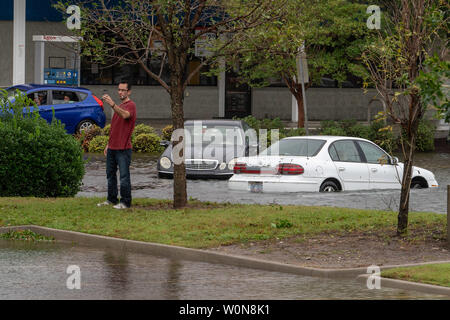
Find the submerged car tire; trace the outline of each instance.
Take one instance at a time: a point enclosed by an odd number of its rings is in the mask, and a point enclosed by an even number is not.
[[[165,179],[173,179],[173,175],[171,174],[166,173],[158,172],[158,178]]]
[[[332,181],[325,181],[321,186],[319,191],[322,192],[336,192],[340,191],[340,190],[336,183]]]
[[[77,125],[76,132],[77,133],[79,134],[80,133],[83,131],[88,131],[93,128],[96,124],[93,120],[88,119],[84,119],[86,120],[83,120]]]
[[[411,183],[411,189],[418,189],[427,188],[428,186],[425,180],[421,178],[414,178]]]

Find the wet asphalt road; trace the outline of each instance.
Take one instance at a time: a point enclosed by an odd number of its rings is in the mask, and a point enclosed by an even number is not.
[[[258,194],[228,190],[227,180],[187,180],[188,197],[206,201],[257,204],[269,204],[273,203],[285,205],[312,205],[342,207],[366,209],[397,210],[400,197],[400,190],[389,190],[330,193],[266,193]],[[447,186],[450,182],[450,153],[424,153],[416,155],[415,165],[432,171],[435,175],[440,187],[436,189],[411,190],[410,210],[415,211],[422,211],[442,213],[446,213],[447,195]],[[148,198],[173,199],[173,181],[169,179],[161,179],[157,177],[156,164],[157,158],[134,153],[131,167],[132,191],[133,198]],[[86,172],[83,182],[82,190],[76,195],[82,197],[106,197],[107,190],[105,168],[105,157],[101,155],[87,155],[89,161],[86,165]]]

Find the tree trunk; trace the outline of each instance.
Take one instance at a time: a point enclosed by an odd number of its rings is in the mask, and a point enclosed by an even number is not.
[[[305,116],[303,98],[302,91],[297,90],[295,96],[297,102],[298,114],[298,128],[304,128],[305,124]]]
[[[405,236],[407,233],[408,223],[409,203],[411,180],[413,161],[413,154],[412,150],[414,145],[408,145],[411,141],[409,138],[408,141],[404,143],[406,151],[406,157],[404,163],[402,182],[400,201],[398,217],[397,232],[397,236]]]
[[[407,235],[408,225],[409,201],[410,197],[410,191],[412,176],[412,170],[414,158],[416,139],[420,118],[422,113],[418,112],[416,117],[410,120],[408,126],[404,126],[403,129],[406,141],[402,141],[403,148],[405,157],[404,162],[401,193],[399,209],[397,231],[397,236],[403,236]],[[412,97],[410,112],[411,114],[417,108],[421,108],[419,98],[417,97]]]
[[[187,203],[186,178],[186,173],[185,164],[183,160],[182,163],[174,165],[173,185],[174,198],[173,202],[173,206],[175,209],[185,207]],[[171,86],[171,102],[172,118],[173,126],[174,130],[179,129],[184,129],[184,110],[183,112],[184,94],[183,89],[181,85]],[[186,138],[183,138],[183,141],[173,141],[173,148],[179,143],[184,143]],[[182,151],[184,160],[185,150],[183,146]]]

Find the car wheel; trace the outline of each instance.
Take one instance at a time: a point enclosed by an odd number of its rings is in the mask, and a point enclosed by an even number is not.
[[[320,188],[320,192],[335,192],[339,191],[339,189],[335,182],[331,181],[327,181],[323,183]]]
[[[77,133],[81,133],[82,132],[91,130],[95,125],[95,122],[91,120],[87,119],[86,120],[82,120],[78,125],[76,131]]]
[[[411,189],[419,189],[426,188],[426,186],[419,180],[413,180],[411,183]]]

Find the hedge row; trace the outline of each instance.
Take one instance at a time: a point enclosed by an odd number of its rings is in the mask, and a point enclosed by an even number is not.
[[[352,120],[334,121],[330,120],[321,122],[321,127],[317,134],[321,135],[344,136],[360,137],[372,141],[390,153],[399,148],[400,142],[400,138],[394,134],[392,126],[384,124],[384,117],[380,114],[368,125],[358,124],[356,120]],[[259,120],[252,116],[248,116],[244,118],[233,118],[235,119],[244,120],[251,128],[255,129],[259,136],[259,129],[267,129],[268,147],[271,143],[270,139],[271,137],[270,130],[275,129],[279,129],[279,139],[290,136],[300,136],[305,135],[305,128],[285,128],[280,118]],[[435,127],[429,121],[423,120],[419,125],[416,144],[417,151],[425,152],[434,150],[434,141]]]
[[[152,127],[144,124],[140,124],[135,126],[132,136],[133,151],[143,153],[160,154],[165,149],[160,144],[161,140],[165,139],[164,132],[170,131],[170,126],[163,129],[163,138],[160,137]],[[80,143],[85,152],[96,153],[102,153],[106,147],[109,139],[110,127],[110,123],[102,129],[96,125],[90,130],[74,136]]]
[[[383,118],[378,115],[370,125],[359,124],[356,120],[330,121],[322,121],[318,135],[346,136],[359,137],[372,141],[390,153],[399,148],[400,138],[394,134],[392,126],[384,124]],[[140,124],[135,127],[132,137],[133,150],[137,152],[159,154],[165,149],[160,144],[161,140],[170,140],[173,129],[171,124],[162,129],[161,137],[157,134],[154,128],[144,124]],[[277,129],[279,133],[279,139],[292,136],[301,136],[305,135],[305,128],[286,128],[279,118],[259,120],[252,116],[248,116],[239,120],[245,121],[249,126],[255,130],[259,139],[260,129],[267,129],[267,146],[271,146],[271,130]],[[107,144],[110,129],[110,125],[106,125],[104,129],[97,127],[76,137],[80,141],[84,151],[94,153],[103,152]],[[420,123],[417,138],[416,145],[417,151],[434,151],[434,139],[435,127],[429,122],[424,120]]]

